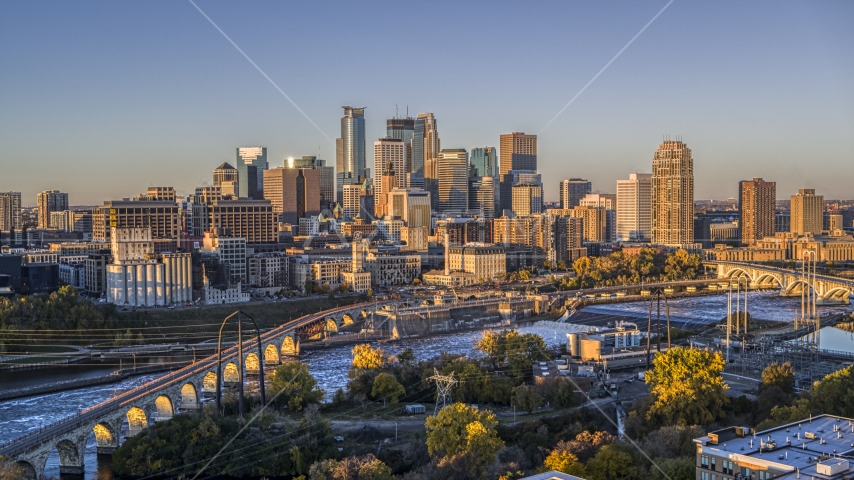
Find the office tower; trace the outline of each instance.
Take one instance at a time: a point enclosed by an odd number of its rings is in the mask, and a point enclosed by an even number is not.
[[[500,150],[499,173],[500,189],[499,202],[502,210],[512,209],[512,184],[506,175],[512,170],[518,170],[537,171],[537,136],[516,132],[500,135]]]
[[[815,195],[815,189],[799,189],[798,194],[791,196],[790,209],[791,216],[790,231],[797,235],[818,234],[822,233],[824,214],[824,199],[822,195]]]
[[[380,179],[390,171],[393,172],[395,179],[390,188],[406,188],[406,148],[403,140],[387,137],[380,139],[374,143],[374,156],[375,194],[383,194],[388,192]]]
[[[337,175],[348,173],[352,174],[350,178],[357,179],[361,176],[368,176],[366,172],[366,147],[364,107],[343,106],[344,114],[341,119],[341,137],[336,143]]]
[[[304,156],[297,159],[289,158],[284,160],[284,168],[294,168],[313,169],[318,172],[319,182],[320,204],[321,210],[331,208],[335,200],[335,192],[334,181],[335,179],[334,168],[330,166],[326,166],[326,160],[316,158],[315,156]]]
[[[483,218],[494,218],[495,214],[495,190],[494,177],[488,176],[475,176],[469,178],[469,211],[473,214],[478,215]]]
[[[660,245],[685,246],[694,242],[693,219],[693,162],[691,150],[679,139],[672,141],[668,139],[661,143],[654,154],[652,177],[652,243]]]
[[[408,227],[413,228],[424,228],[429,232],[431,225],[431,201],[429,192],[419,189],[413,189],[407,188],[392,190],[389,194],[389,213],[392,218],[399,218],[405,222]]]
[[[341,204],[343,209],[344,216],[350,219],[354,219],[358,217],[363,218],[371,218],[366,216],[365,216],[361,210],[361,197],[360,192],[363,187],[359,184],[344,184],[342,192],[342,200]],[[370,213],[373,215],[373,208]]]
[[[560,187],[560,209],[568,209],[580,205],[580,200],[587,194],[592,192],[592,184],[588,180],[577,178],[570,178],[561,182]]]
[[[467,213],[468,205],[468,157],[465,149],[444,149],[439,153],[438,162],[438,190],[439,194],[438,211],[462,215]]]
[[[374,214],[377,219],[383,219],[389,212],[389,196],[390,192],[397,188],[397,184],[399,177],[391,160],[389,160],[381,170],[381,175],[377,180],[374,190],[375,205]],[[402,142],[397,141],[395,142],[402,146]],[[376,168],[381,168],[379,163]],[[382,156],[381,152],[376,154]]]
[[[405,150],[405,167],[402,172],[404,176],[412,171],[412,140],[414,136],[415,126],[415,120],[408,116],[405,118],[399,118],[395,117],[387,120],[387,137],[400,140],[403,142]]]
[[[424,177],[436,179],[434,171],[432,176],[428,177],[425,166],[429,160],[435,160],[440,150],[440,144],[435,117],[432,113],[422,113],[417,116],[414,123],[414,129],[412,141],[412,161],[411,172],[415,173],[424,172]]]
[[[210,197],[207,202],[193,203],[193,236],[202,237],[206,231],[228,231],[231,236],[245,238],[247,244],[276,242],[278,238],[276,221],[278,214],[273,211],[273,206],[270,200],[228,199]]]
[[[22,227],[21,206],[21,192],[0,192],[0,231],[8,231],[15,230],[20,231]]]
[[[126,228],[124,227],[150,228],[152,237],[156,239],[161,238],[180,238],[182,229],[182,216],[178,205],[174,202],[141,199],[133,200],[123,200],[105,201],[102,207],[94,208],[92,216],[92,233],[94,241],[110,241],[110,227]]]
[[[144,201],[164,201],[175,202],[177,197],[173,187],[148,187],[146,193],[140,194],[137,198]]]
[[[238,190],[241,197],[253,199],[263,199],[263,171],[268,170],[267,151],[266,147],[242,147],[237,149],[236,160],[237,164],[236,168],[238,172]]]
[[[543,208],[542,186],[535,184],[517,184],[512,186],[511,195],[511,205],[513,213],[517,216],[526,216],[534,214],[542,213]]]
[[[45,229],[50,228],[50,213],[53,212],[68,210],[68,194],[60,192],[57,190],[47,190],[38,194],[37,200],[38,212],[38,217],[37,224],[39,229]]]
[[[623,242],[648,242],[651,238],[651,188],[652,174],[631,173],[628,180],[617,180],[616,209],[616,220],[617,240]]]
[[[299,224],[299,219],[308,216],[317,216],[320,212],[320,198],[319,173],[316,169],[304,168],[286,168],[281,167],[264,171],[264,197],[271,202],[274,213],[280,214],[280,221],[293,225]]]
[[[486,176],[495,177],[497,173],[497,157],[495,147],[481,147],[472,149],[470,156],[470,177],[482,177]]]
[[[739,226],[741,230],[741,242],[746,245],[752,245],[766,237],[773,237],[775,235],[776,182],[767,182],[760,178],[754,178],[752,181],[739,181]]]
[[[222,194],[236,197],[240,197],[239,180],[238,170],[226,162],[222,164],[213,171],[213,183],[214,187],[219,187]]]

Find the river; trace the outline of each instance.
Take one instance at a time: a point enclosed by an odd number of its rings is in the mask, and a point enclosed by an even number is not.
[[[117,383],[83,388],[62,392],[0,402],[0,443],[13,439],[41,426],[54,422],[77,411],[107,399],[116,392],[133,388],[159,375],[151,374],[126,379]],[[303,358],[329,398],[337,389],[346,385],[352,346],[340,346],[314,351]],[[0,372],[0,381],[5,389],[88,376],[107,374],[117,368],[115,363],[74,365],[41,370]],[[396,354],[406,348],[411,348],[418,359],[437,357],[440,352],[472,354],[472,345],[480,335],[479,331],[404,340],[381,345],[389,354]],[[721,295],[670,299],[670,316],[697,324],[707,324],[722,318],[726,315],[726,297]],[[775,292],[751,293],[749,303],[751,314],[760,319],[791,321],[799,307],[800,299],[779,297]],[[646,319],[650,305],[645,302],[588,306],[581,311],[600,314],[604,317],[617,316]],[[85,454],[85,480],[108,480],[113,478],[107,459],[96,457],[94,435],[90,435]],[[821,335],[822,348],[854,351],[854,334],[826,326]],[[564,332],[555,332],[535,327],[528,327],[522,330],[541,334],[549,345],[565,343]],[[49,458],[45,474],[49,476],[59,477],[58,455],[54,451]],[[852,311],[850,306],[820,307],[822,314]],[[162,356],[137,361],[163,361]]]

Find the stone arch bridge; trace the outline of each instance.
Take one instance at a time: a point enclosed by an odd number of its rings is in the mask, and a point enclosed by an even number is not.
[[[237,365],[238,348],[234,346],[222,352],[222,379],[217,378],[217,355],[213,355],[184,368],[168,374],[81,411],[60,421],[0,446],[0,455],[14,462],[23,470],[25,480],[42,480],[47,459],[55,447],[59,455],[60,474],[78,475],[83,473],[84,451],[87,441],[94,431],[98,453],[111,453],[119,446],[123,433],[125,439],[133,436],[154,422],[166,420],[178,413],[200,410],[203,396],[214,396],[218,380],[226,387],[236,385],[239,380]],[[243,352],[246,375],[259,374],[263,365],[278,365],[287,358],[299,356],[301,341],[323,339],[363,320],[376,308],[391,304],[387,302],[345,306],[305,316],[261,334],[263,359],[258,358],[258,343],[257,336],[243,342]]]
[[[807,283],[801,276],[799,271],[790,270],[761,265],[735,262],[705,262],[705,266],[716,266],[718,278],[741,278],[746,277],[749,281],[750,288],[780,288],[782,296],[800,296],[805,290],[810,288]],[[818,298],[818,304],[850,304],[850,296],[854,295],[854,280],[824,275],[816,275],[813,287]]]

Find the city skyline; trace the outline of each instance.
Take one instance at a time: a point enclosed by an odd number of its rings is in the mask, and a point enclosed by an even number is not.
[[[851,175],[846,167],[854,156],[854,95],[846,79],[852,78],[854,34],[844,26],[854,10],[849,4],[754,4],[746,6],[709,6],[674,2],[545,131],[543,127],[667,2],[625,4],[616,17],[605,7],[590,5],[530,5],[523,14],[480,4],[461,6],[453,23],[479,18],[496,25],[512,16],[526,29],[537,28],[543,38],[529,39],[502,32],[484,39],[450,29],[419,62],[391,68],[368,61],[383,51],[370,26],[390,19],[381,9],[342,5],[332,17],[320,15],[319,7],[254,4],[240,7],[202,2],[198,6],[299,105],[325,135],[294,108],[189,4],[111,5],[87,12],[72,6],[4,5],[1,55],[7,64],[28,67],[5,70],[0,102],[0,158],[4,168],[2,191],[21,191],[23,206],[35,206],[37,193],[51,188],[68,193],[71,205],[100,205],[104,200],[124,198],[149,186],[174,186],[178,194],[191,194],[196,186],[211,184],[210,170],[225,162],[233,163],[235,146],[267,146],[269,167],[281,166],[284,158],[316,155],[332,165],[342,105],[365,105],[365,138],[383,138],[388,118],[431,112],[441,126],[442,148],[498,147],[499,135],[515,131],[539,135],[538,167],[544,178],[545,201],[557,201],[559,179],[579,177],[591,180],[594,192],[616,193],[616,181],[633,172],[648,173],[655,147],[663,135],[681,135],[695,153],[695,199],[738,197],[738,181],[759,176],[776,182],[778,199],[785,199],[801,188],[814,188],[828,199],[847,198]],[[525,52],[535,75],[495,71],[487,85],[416,73],[419,63],[451,58],[458,62],[496,64],[508,50]],[[340,39],[279,37],[264,26],[283,18],[321,30],[356,21],[366,26],[344,53],[332,53]],[[680,58],[680,76],[654,66],[666,57]],[[452,7],[439,5],[424,21],[447,18]],[[342,64],[352,71],[347,75],[328,75]],[[367,148],[366,165],[373,165],[372,152]],[[810,168],[819,159],[823,168]]]

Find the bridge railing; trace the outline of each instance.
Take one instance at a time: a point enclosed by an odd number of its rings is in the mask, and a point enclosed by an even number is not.
[[[0,445],[0,454],[12,456],[22,453],[29,448],[33,440],[37,443],[71,431],[89,422],[96,412],[106,407],[119,408],[130,405],[139,399],[151,393],[151,390],[165,384],[170,384],[187,378],[217,362],[217,355],[212,356],[127,391],[119,395],[82,410],[71,416],[66,417],[50,424],[6,442]],[[266,341],[286,331],[301,327],[308,323],[342,311],[369,305],[373,307],[374,303],[366,303],[344,306],[304,316],[261,334],[262,342]],[[223,359],[229,359],[237,354],[238,349],[236,345],[223,351]],[[244,348],[250,347],[257,342],[256,338],[244,340]],[[10,450],[16,443],[20,446]]]

